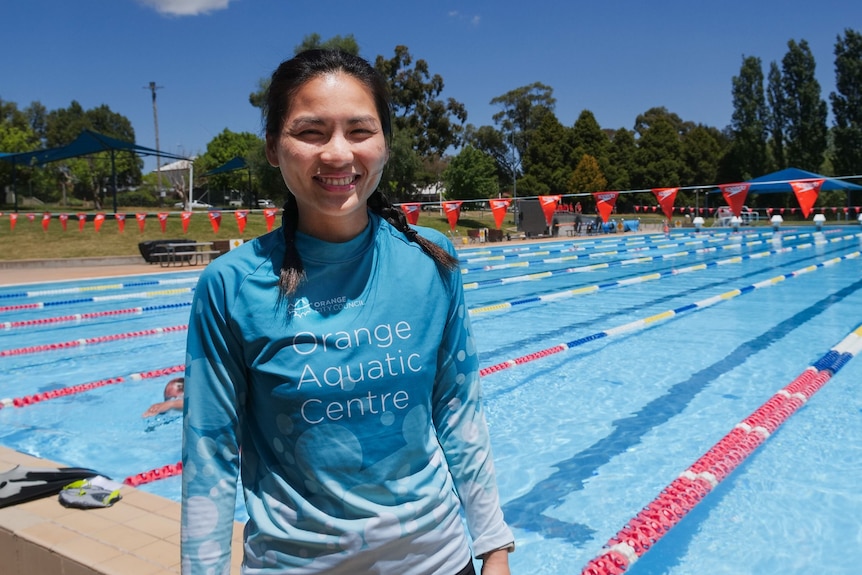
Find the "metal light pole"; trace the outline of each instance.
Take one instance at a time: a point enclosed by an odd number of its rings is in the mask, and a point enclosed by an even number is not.
[[[161,88],[160,86],[156,86],[156,82],[150,82],[148,87],[151,92],[155,131],[155,143],[157,166],[157,179],[160,205],[162,205],[163,192],[162,187],[162,180],[160,156],[159,140],[158,119],[156,97],[156,90]]]

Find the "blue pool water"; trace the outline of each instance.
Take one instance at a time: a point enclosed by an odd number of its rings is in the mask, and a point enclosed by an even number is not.
[[[827,228],[822,232],[806,229],[692,232],[663,235],[616,235],[528,244],[489,244],[460,250],[466,292],[486,374],[482,378],[504,511],[517,536],[518,550],[510,557],[514,573],[577,574],[627,522],[735,426],[862,324],[862,238],[858,227]],[[139,415],[159,398],[170,374],[134,379],[131,375],[167,369],[184,363],[185,326],[197,272],[189,272],[0,288],[0,359],[0,398],[23,398],[58,388],[117,378],[125,380],[60,398],[0,410],[0,444],[70,465],[93,467],[117,480],[180,461],[181,423],[174,415],[152,422]],[[626,572],[636,574],[764,574],[855,573],[862,558],[862,401],[857,390],[862,377],[862,357],[845,364],[820,391]],[[141,488],[179,501],[179,477],[143,484]],[[69,315],[134,308],[140,311],[87,319]],[[530,360],[531,354],[552,349],[563,350]],[[103,338],[87,345],[73,344],[84,338]],[[11,309],[42,302],[39,309]]]

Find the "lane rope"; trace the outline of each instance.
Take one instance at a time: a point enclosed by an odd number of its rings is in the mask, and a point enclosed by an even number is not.
[[[132,338],[184,331],[188,329],[188,325],[173,326],[149,329],[130,332],[85,338],[63,342],[37,345],[14,349],[0,350],[0,357],[6,357],[66,349],[128,339]]]
[[[862,325],[860,325],[827,353],[738,424],[690,467],[684,471],[604,545],[602,553],[583,568],[582,575],[621,575],[681,520],[721,482],[728,476],[838,372],[845,365],[862,350]]]
[[[188,287],[186,288],[176,288],[165,290],[160,290],[145,292],[139,292],[106,296],[96,296],[92,297],[58,301],[46,302],[35,302],[27,304],[22,304],[6,306],[0,306],[0,313],[26,310],[39,309],[84,303],[95,303],[130,299],[180,295],[194,293],[194,287]]]
[[[94,291],[103,291],[155,285],[173,285],[185,283],[196,283],[199,277],[195,276],[194,277],[178,278],[174,278],[163,280],[153,280],[89,286],[84,286],[31,291],[15,292],[0,294],[0,299],[26,298],[35,297],[39,297],[47,295],[59,295],[77,293],[84,293]]]
[[[146,313],[191,306],[191,301],[177,303],[128,308],[76,314],[28,320],[23,320],[7,322],[0,322],[0,328],[8,330],[17,328],[39,326],[65,322],[86,320],[128,314],[142,314]]]
[[[862,252],[857,251],[805,267],[790,273],[781,275],[736,289],[670,310],[596,333],[568,342],[489,366],[480,370],[480,376],[484,376],[577,347],[593,341],[645,328],[688,312],[698,311],[762,288],[770,287],[787,279],[798,277],[816,270],[834,265],[845,260],[858,258]]]
[[[493,312],[508,311],[518,306],[537,303],[544,303],[595,292],[659,279],[671,276],[698,271],[718,266],[740,263],[744,261],[777,255],[810,248],[815,244],[807,243],[751,254],[747,254],[719,260],[715,260],[686,267],[651,273],[636,277],[628,278],[541,295],[520,298],[513,300],[488,304],[470,309],[468,312],[471,317],[484,313]],[[569,268],[573,271],[591,271],[601,268],[614,267],[605,263],[577,268]],[[630,263],[641,263],[641,257],[635,262],[630,260],[619,262],[623,265]],[[855,239],[854,234],[837,240]],[[697,250],[698,253],[705,253],[705,250]]]
[[[122,383],[128,380],[136,381],[174,374],[185,370],[185,364],[130,374],[126,376],[118,376],[86,383],[75,385],[15,398],[0,399],[0,408],[7,407],[24,407],[45,401],[88,391],[109,385]]]

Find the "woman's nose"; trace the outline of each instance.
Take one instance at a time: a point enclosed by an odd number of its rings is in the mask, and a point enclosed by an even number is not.
[[[339,164],[352,161],[353,154],[351,144],[343,134],[338,133],[334,133],[325,144],[320,158],[327,163]]]

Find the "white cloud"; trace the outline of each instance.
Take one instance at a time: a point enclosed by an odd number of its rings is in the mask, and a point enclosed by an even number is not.
[[[478,26],[481,20],[481,16],[477,14],[471,16],[460,12],[456,10],[448,11],[448,17],[464,22],[465,21],[474,26]]]
[[[220,10],[226,9],[231,0],[138,0],[141,4],[154,8],[158,13],[176,16],[191,16],[208,13]]]

